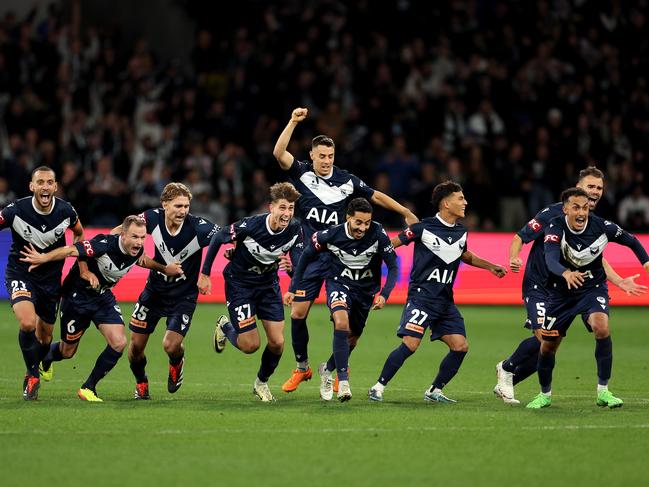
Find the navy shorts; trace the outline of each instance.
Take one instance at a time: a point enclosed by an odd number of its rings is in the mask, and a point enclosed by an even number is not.
[[[466,336],[464,320],[456,306],[453,302],[447,301],[433,301],[418,299],[414,299],[409,297],[402,313],[401,320],[397,334],[398,337],[409,336],[422,339],[425,333],[426,329],[430,329],[430,337],[431,341],[437,340],[446,335],[456,334]]]
[[[247,332],[256,328],[256,317],[263,320],[280,322],[284,320],[284,312],[280,284],[274,283],[263,286],[252,286],[234,282],[225,278],[225,293],[231,323],[239,334]]]
[[[112,292],[106,291],[96,296],[89,296],[84,293],[75,292],[70,295],[66,296],[61,300],[60,323],[60,333],[61,339],[66,343],[71,344],[78,343],[92,321],[97,326],[101,324],[107,324],[124,325],[120,307],[118,305]]]
[[[324,252],[319,255],[317,260],[312,262],[306,268],[302,279],[300,289],[296,289],[294,300],[296,302],[308,302],[313,301],[318,298],[326,276],[329,274],[330,266],[329,257]]]
[[[545,321],[546,312],[548,300],[548,291],[544,288],[539,287],[536,285],[524,295],[524,301],[527,313],[527,318],[524,327],[533,330],[533,331],[541,328]]]
[[[59,305],[61,290],[60,285],[49,286],[33,282],[27,277],[13,278],[7,276],[5,282],[9,294],[11,306],[22,301],[28,301],[32,303],[35,309],[36,315],[44,322],[51,325],[55,323]]]
[[[598,312],[609,315],[609,300],[608,289],[605,285],[588,291],[572,295],[561,294],[558,292],[550,292],[545,322],[541,330],[543,339],[547,341],[552,341],[556,340],[558,336],[566,336],[568,329],[576,316],[581,315],[584,324],[589,332],[593,332],[587,321],[591,314]]]
[[[373,300],[373,295],[369,295],[362,293],[357,293],[339,282],[329,278],[325,283],[327,299],[327,304],[332,314],[336,311],[346,311],[348,314],[351,335],[359,337],[363,332]]]
[[[132,313],[129,324],[129,329],[133,332],[143,334],[149,334],[153,333],[160,319],[166,317],[166,329],[178,333],[184,337],[188,332],[196,306],[196,296],[172,299],[162,296],[154,294],[145,287],[143,291],[140,295]]]

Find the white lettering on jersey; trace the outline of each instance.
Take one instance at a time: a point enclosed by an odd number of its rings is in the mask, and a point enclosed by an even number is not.
[[[156,227],[151,234],[155,245],[161,255],[167,264],[178,262],[182,263],[195,253],[201,250],[201,248],[198,242],[198,237],[195,236],[185,247],[185,248],[175,254],[170,251],[165,243],[159,226]]]
[[[317,176],[313,172],[309,171],[301,175],[300,180],[312,193],[315,196],[326,205],[340,202],[344,200],[353,193],[354,189],[353,183],[351,179],[339,186],[331,185]]]
[[[291,248],[299,236],[294,235],[292,239],[281,247],[273,249],[267,249],[254,240],[251,236],[247,236],[244,240],[243,243],[250,254],[259,262],[264,265],[273,265],[279,258],[279,256],[287,252],[291,249]]]
[[[64,237],[65,229],[69,227],[70,221],[69,217],[64,220],[51,230],[44,232],[32,226],[17,215],[16,214],[12,225],[13,229],[25,240],[31,243],[41,249],[47,248],[57,242],[60,238]]]
[[[608,242],[607,234],[603,234],[586,248],[581,249],[582,245],[576,243],[577,249],[574,248],[569,245],[564,234],[561,241],[561,249],[564,259],[576,267],[581,267],[589,264],[599,257],[602,253]]]
[[[443,269],[443,271],[440,275],[440,268],[435,268],[427,278],[427,280],[434,280],[441,283],[446,284],[451,284],[453,280],[454,272],[453,270]]]
[[[372,245],[365,250],[355,255],[353,255],[331,244],[332,243],[327,244],[328,249],[347,267],[351,269],[362,269],[369,264],[373,256],[377,253],[378,245],[378,241],[375,241]]]
[[[338,225],[338,214],[334,211],[328,210],[324,208],[319,212],[317,208],[312,207],[306,216],[306,219],[311,219],[327,225]]]
[[[464,251],[467,235],[466,231],[455,243],[446,243],[444,239],[425,229],[424,228],[421,238],[422,243],[433,253],[447,264],[449,264],[459,259]]]
[[[354,270],[346,268],[342,271],[341,276],[347,277],[353,280],[361,280],[367,278],[372,278],[373,274],[371,270],[367,269],[362,272],[359,270]]]

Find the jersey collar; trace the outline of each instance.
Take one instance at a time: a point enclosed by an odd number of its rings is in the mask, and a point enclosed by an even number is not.
[[[48,215],[52,213],[54,209],[56,201],[56,197],[52,196],[52,205],[49,211],[47,212],[43,212],[39,210],[36,206],[35,201],[35,196],[33,196],[31,201],[33,208],[38,214],[43,215]]]
[[[172,233],[169,229],[166,223],[166,218],[164,218],[164,222],[165,228],[168,234],[172,237],[174,237],[178,235],[181,231],[186,220],[186,217],[178,228],[175,233]]]
[[[453,227],[457,225],[454,222],[453,224],[449,223],[442,219],[439,212],[434,216],[442,223],[442,224],[448,227]]]
[[[590,223],[590,218],[587,222],[582,231],[574,231],[570,226],[568,222],[567,216],[564,216],[565,224],[566,222],[566,227],[571,233],[575,235],[579,235],[583,234],[588,226],[589,221]]]

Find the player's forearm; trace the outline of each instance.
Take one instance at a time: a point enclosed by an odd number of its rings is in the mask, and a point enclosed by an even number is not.
[[[306,268],[312,262],[317,259],[317,252],[313,246],[314,245],[309,244],[301,255],[296,267],[295,267],[289,288],[289,292],[295,293],[295,292],[299,287]]]
[[[161,264],[145,255],[144,254],[137,264],[144,268],[145,268],[162,273],[166,273],[165,272],[166,265]]]
[[[280,166],[284,170],[288,170],[291,166],[295,158],[286,150],[290,141],[293,132],[298,123],[298,121],[290,120],[280,135],[273,150],[273,155],[277,160]]]
[[[77,249],[74,245],[69,246],[65,246],[51,251],[43,255],[44,262],[63,260],[68,257],[78,257],[79,253]]]
[[[558,276],[562,278],[565,271],[570,270],[560,264],[560,253],[558,247],[556,249],[548,250],[547,244],[544,251],[545,255],[545,261],[549,271]]]
[[[398,277],[398,267],[396,257],[393,253],[393,259],[385,261],[388,268],[388,272],[385,283],[380,293],[385,299],[387,301],[396,284]]]
[[[602,259],[602,264],[608,281],[610,281],[614,286],[619,286],[623,278],[618,274],[616,272],[609,264],[606,259]]]
[[[73,243],[79,242],[80,241],[84,239],[84,231],[83,227],[79,221],[77,221],[77,223],[73,228],[72,230],[73,234]]]
[[[396,201],[391,197],[379,191],[374,191],[374,192],[371,198],[372,203],[374,203],[382,207],[398,213],[405,219],[408,224],[414,223],[418,220],[415,214],[410,210]]]
[[[522,240],[518,234],[515,234],[510,245],[509,252],[509,256],[510,260],[518,258],[522,250],[523,244]]]
[[[484,269],[490,269],[496,265],[478,256],[472,252],[468,251],[462,255],[461,260],[468,265],[479,268]]]

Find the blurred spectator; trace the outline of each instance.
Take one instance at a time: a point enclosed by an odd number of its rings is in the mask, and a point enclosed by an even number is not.
[[[649,231],[649,197],[644,193],[641,184],[636,184],[633,189],[632,193],[625,197],[620,202],[618,212],[618,221],[626,230],[633,231]]]
[[[6,178],[0,176],[0,209],[4,208],[9,204],[16,200],[16,196],[14,192],[9,188],[9,184]]]

